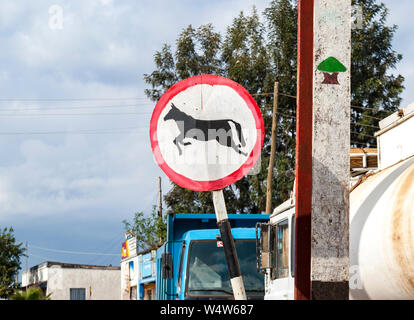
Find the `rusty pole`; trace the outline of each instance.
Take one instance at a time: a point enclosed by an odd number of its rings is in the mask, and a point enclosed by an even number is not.
[[[271,188],[272,186],[273,170],[274,164],[277,133],[277,120],[278,98],[279,83],[275,81],[274,85],[274,89],[273,110],[272,117],[271,146],[269,162],[267,181],[266,207],[266,214],[271,214],[272,194]]]
[[[295,300],[311,300],[311,281],[310,277],[311,265],[311,220],[312,198],[312,141],[313,119],[313,50],[314,38],[313,27],[314,11],[314,0],[299,0],[298,9],[298,52],[297,63],[298,67],[297,100],[296,175],[296,187],[295,242],[295,271],[294,294]]]

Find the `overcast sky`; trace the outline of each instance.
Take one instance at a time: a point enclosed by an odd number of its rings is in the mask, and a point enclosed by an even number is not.
[[[261,13],[270,1],[239,0],[177,1],[172,5],[170,1],[131,0],[45,1],[1,0],[0,8],[0,226],[13,226],[18,240],[29,243],[29,267],[46,260],[94,264],[119,264],[123,231],[122,219],[131,219],[135,211],[150,212],[152,205],[156,204],[158,175],[162,177],[165,193],[171,187],[168,179],[153,161],[149,140],[148,125],[154,104],[146,99],[143,92],[146,86],[142,79],[143,74],[153,72],[153,54],[165,43],[173,45],[179,32],[191,23],[194,27],[211,22],[222,33],[240,11],[250,12],[254,4]],[[403,106],[414,101],[414,66],[410,61],[414,56],[414,43],[411,38],[414,23],[411,15],[414,3],[408,0],[385,0],[390,12],[389,23],[400,25],[394,40],[394,48],[405,57],[396,70],[406,78]],[[118,256],[64,253],[50,250],[59,250],[113,254]],[[58,14],[54,9],[62,9],[63,24],[61,29],[57,20],[51,19]]]

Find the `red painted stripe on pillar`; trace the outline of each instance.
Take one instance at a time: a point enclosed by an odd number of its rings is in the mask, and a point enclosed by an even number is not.
[[[299,12],[298,17],[298,79],[297,120],[296,165],[296,197],[295,234],[295,282],[294,295],[296,300],[311,300],[311,281],[310,277],[311,267],[311,219],[312,197],[312,145],[313,123],[313,60],[314,32],[313,28],[314,12],[314,0],[299,0],[298,8]]]

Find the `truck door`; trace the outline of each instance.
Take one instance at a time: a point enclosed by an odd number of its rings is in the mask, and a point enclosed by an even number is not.
[[[282,300],[288,299],[289,283],[289,223],[288,219],[285,219],[276,224],[276,241],[275,268],[273,276],[274,280],[271,287],[276,287],[277,289],[274,293],[273,299]]]
[[[183,274],[184,270],[183,269],[185,253],[186,245],[185,241],[183,241],[181,250],[180,255],[179,265],[177,281],[176,287],[177,289],[177,296],[178,300],[183,300],[184,298],[184,290],[182,289],[183,285]]]

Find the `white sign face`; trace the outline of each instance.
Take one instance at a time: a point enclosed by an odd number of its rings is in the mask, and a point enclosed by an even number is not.
[[[263,141],[263,121],[257,105],[244,88],[229,79],[216,76],[205,75],[187,79],[174,86],[161,98],[154,111],[151,121],[151,142],[157,162],[164,171],[173,181],[182,186],[194,190],[210,190],[219,189],[236,181],[246,174],[260,154]]]
[[[131,238],[127,240],[128,244],[129,254],[131,256],[136,254],[137,252],[137,244],[136,237],[131,237]]]

